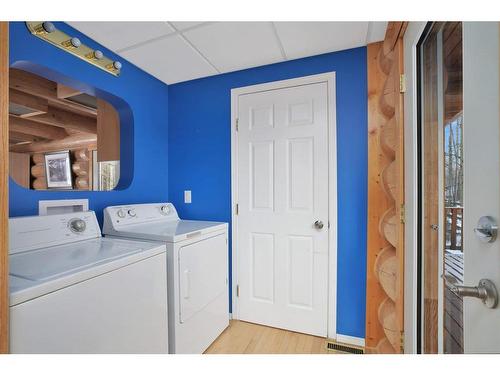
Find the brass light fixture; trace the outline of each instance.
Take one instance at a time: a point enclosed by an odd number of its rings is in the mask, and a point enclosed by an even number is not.
[[[47,21],[43,22],[37,21],[26,22],[26,26],[33,35],[69,53],[105,71],[115,76],[119,76],[121,71],[122,65],[119,61],[114,61],[104,55],[102,51],[93,49],[81,43],[81,42],[78,38],[70,36],[56,28],[52,22]]]

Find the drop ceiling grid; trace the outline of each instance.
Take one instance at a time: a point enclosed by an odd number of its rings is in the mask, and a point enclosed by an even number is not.
[[[181,22],[171,21],[169,22],[70,22],[69,24],[167,84],[171,84],[203,77],[310,56],[361,46],[383,39],[387,22]]]
[[[168,84],[214,75],[219,72],[214,68],[188,43],[184,39],[181,35],[177,34],[176,35],[151,42],[123,52],[120,55],[129,61],[155,77]]]
[[[189,41],[183,33],[182,30],[187,31],[192,30],[196,27],[189,27],[192,26],[196,26],[201,23],[191,22],[168,22],[170,26],[176,30],[186,43],[190,45],[190,47],[194,49],[208,64],[212,66],[212,67],[217,73],[221,73],[221,71],[204,55],[203,54],[194,44]],[[198,24],[196,25],[192,25],[193,24]],[[190,25],[186,25],[186,24],[190,24]],[[178,28],[179,26],[180,30]],[[180,25],[183,24],[185,25]]]
[[[209,61],[221,72],[223,73],[285,61],[282,52],[271,22],[222,22],[194,29],[187,30],[182,32],[186,39]],[[213,40],[217,40],[216,44]]]

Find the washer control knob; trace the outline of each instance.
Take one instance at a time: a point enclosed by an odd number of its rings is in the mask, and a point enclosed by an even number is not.
[[[120,218],[125,218],[126,214],[125,211],[124,211],[121,209],[120,208],[117,212],[117,216]]]
[[[170,214],[170,210],[171,211],[169,206],[168,205],[164,205],[160,207],[160,212],[162,215],[166,215]]]
[[[86,227],[86,223],[84,220],[77,218],[73,219],[72,218],[69,222],[69,227],[72,232],[77,233],[81,233],[85,231]]]
[[[132,217],[135,217],[136,215],[136,213],[134,209],[129,209],[128,211],[128,215]]]

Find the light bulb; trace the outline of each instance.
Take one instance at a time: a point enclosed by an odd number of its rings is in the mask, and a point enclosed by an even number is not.
[[[114,71],[118,73],[118,75],[120,71],[122,67],[122,66],[121,62],[117,61],[113,61],[113,62],[106,65],[106,69],[113,72]]]
[[[48,21],[46,21],[39,24],[38,24],[34,31],[37,34],[45,34],[54,32],[56,29],[53,23]]]
[[[61,43],[64,46],[68,48],[77,48],[81,46],[81,42],[78,38],[74,37],[71,38]]]
[[[100,60],[104,57],[103,53],[99,50],[96,50],[91,52],[86,55],[87,58],[93,60]]]
[[[43,29],[48,33],[50,33],[54,32],[56,28],[55,27],[53,23],[51,22],[45,21],[47,22],[43,22],[42,25]]]

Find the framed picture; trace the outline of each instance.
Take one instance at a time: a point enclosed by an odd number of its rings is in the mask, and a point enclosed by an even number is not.
[[[45,154],[45,165],[47,185],[49,189],[73,189],[71,168],[70,151],[62,151],[60,152],[49,153]]]

